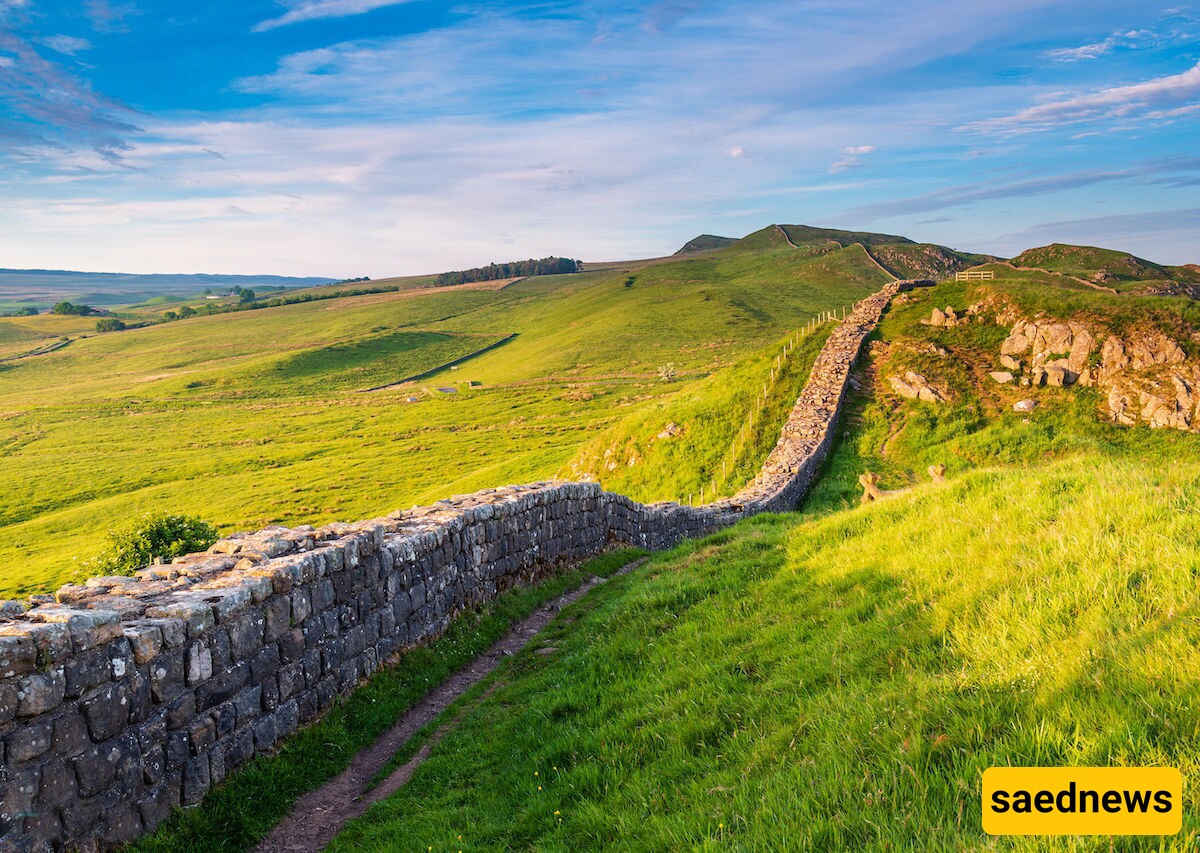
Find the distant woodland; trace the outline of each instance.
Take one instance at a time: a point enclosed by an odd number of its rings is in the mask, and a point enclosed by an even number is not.
[[[557,257],[548,257],[500,264],[493,263],[483,267],[440,273],[437,278],[437,285],[442,286],[463,284],[467,283],[530,276],[575,273],[580,269],[580,261]]]

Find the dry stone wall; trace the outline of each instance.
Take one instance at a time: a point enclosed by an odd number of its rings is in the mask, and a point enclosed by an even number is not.
[[[230,772],[319,716],[390,657],[439,636],[456,613],[564,563],[584,559],[620,543],[662,550],[685,538],[704,535],[758,512],[793,509],[809,488],[831,441],[853,361],[893,295],[923,282],[895,282],[860,303],[830,335],[775,447],[756,479],[732,498],[700,507],[663,503],[644,505],[590,483],[549,482],[492,489],[357,523],[270,529],[225,538],[208,550],[126,577],[94,577],[34,603],[0,602],[0,850],[39,850],[112,845],[135,838],[155,827],[174,807],[196,804]]]

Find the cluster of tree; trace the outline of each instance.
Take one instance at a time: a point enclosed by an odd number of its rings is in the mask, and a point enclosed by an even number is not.
[[[169,310],[164,313],[164,318],[169,321],[181,319],[185,319],[189,317],[196,316],[199,312],[194,308],[188,305],[180,306],[178,311]],[[210,310],[204,313],[212,313]]]
[[[115,318],[110,317],[97,320],[96,328],[98,332],[103,332],[120,331],[127,328],[124,322]]]
[[[332,283],[337,285],[363,282],[371,280],[369,276],[363,276],[358,278],[348,278]]]
[[[234,286],[231,290],[231,292],[239,297],[239,303],[243,304],[253,302],[255,301],[255,293],[252,289],[239,286]]]
[[[51,313],[59,315],[65,315],[86,316],[96,312],[92,307],[85,305],[76,305],[68,301],[60,301],[51,308]]]
[[[579,271],[582,262],[557,256],[498,264],[492,263],[485,267],[443,273],[438,276],[436,282],[438,286],[444,286],[517,277],[574,273]]]
[[[37,316],[40,312],[36,307],[30,306],[25,306],[6,313],[0,316],[11,317]]]

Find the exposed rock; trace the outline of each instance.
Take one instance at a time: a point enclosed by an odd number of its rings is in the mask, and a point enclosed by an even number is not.
[[[1063,367],[1056,364],[1050,364],[1044,369],[1046,385],[1054,387],[1064,387],[1073,383],[1075,376]]]
[[[1000,358],[1000,362],[1003,367],[1011,371],[1018,372],[1022,369],[1021,363],[1018,359],[1014,358],[1010,355],[1002,354]]]
[[[1038,405],[1038,401],[1031,399],[1024,399],[1013,404],[1013,409],[1018,412],[1025,413],[1032,412]]]
[[[995,371],[988,374],[992,379],[1001,384],[1005,384],[1013,382],[1015,377],[1012,373],[1004,371]]]
[[[669,422],[657,435],[656,437],[661,440],[669,439],[682,433],[683,429],[673,422]]]
[[[907,371],[903,379],[894,376],[889,378],[889,382],[894,390],[902,396],[911,399],[918,399],[928,402],[944,402],[945,398],[937,389],[931,386],[925,377],[912,371]]]

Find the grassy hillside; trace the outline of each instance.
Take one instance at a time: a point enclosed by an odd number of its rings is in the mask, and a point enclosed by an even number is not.
[[[871,253],[882,265],[899,278],[928,279],[939,280],[951,277],[959,271],[993,259],[989,257],[960,252],[941,246],[926,244],[901,243],[897,244],[872,246]]]
[[[682,503],[700,503],[731,495],[756,475],[758,467],[779,439],[779,430],[808,379],[811,367],[834,323],[828,321],[811,332],[772,345],[728,369],[720,371],[634,410],[590,441],[558,475],[570,479],[587,478],[601,483],[607,489],[645,501],[662,499],[665,494]],[[789,346],[787,356],[782,356],[784,344]]]
[[[818,311],[842,307],[877,289],[885,278],[856,246],[811,258],[786,246],[757,254],[727,250],[638,269],[533,278],[499,290],[418,290],[329,300],[192,319],[79,339],[57,352],[0,364],[0,560],[0,596],[51,589],[100,549],[104,532],[152,510],[198,514],[225,532],[276,523],[310,523],[366,517],[480,488],[553,476],[599,431],[664,396],[726,394],[750,374],[703,383],[799,329]],[[356,393],[450,362],[511,334],[511,342],[413,385],[374,393]],[[677,498],[675,483],[645,489],[648,498]],[[752,398],[733,394],[742,411],[730,410],[730,418],[745,419]],[[674,364],[675,381],[663,382],[658,369]],[[781,414],[782,387],[772,409]]]
[[[552,632],[496,676],[495,689],[443,740],[405,788],[349,827],[331,849],[591,849],[815,849],[908,850],[991,848],[980,826],[980,773],[989,765],[1169,765],[1197,773],[1200,626],[1189,616],[1200,604],[1194,568],[1200,557],[1193,521],[1200,465],[1194,458],[1170,468],[1095,454],[1033,468],[984,469],[877,504],[811,520],[783,516],[759,519],[654,559],[646,569],[603,588],[563,615]],[[1118,849],[1190,850],[1200,836],[1199,797],[1194,786],[1185,791],[1184,832],[1173,839],[1117,839]],[[1054,849],[1109,850],[1110,839],[1057,839]],[[1005,839],[1004,849],[1046,849],[1037,839]]]
[[[1170,278],[1164,268],[1159,265],[1123,252],[1095,247],[1063,244],[1054,244],[1047,246],[1026,250],[1012,260],[1015,266],[1035,267],[1087,277],[1102,273],[1127,281]]]

